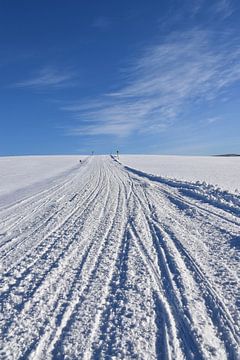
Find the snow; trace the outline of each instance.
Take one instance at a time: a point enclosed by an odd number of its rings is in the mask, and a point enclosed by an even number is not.
[[[78,163],[79,157],[34,159],[14,159],[5,165],[5,181],[15,180],[14,185],[1,182],[5,187],[0,205],[0,258],[1,358],[6,359],[172,359],[239,359],[240,329],[239,295],[240,291],[239,261],[240,219],[240,196],[200,182],[196,183],[159,177],[126,167],[108,156],[91,156]],[[14,177],[14,170],[19,178],[19,183]]]
[[[236,190],[240,191],[240,157],[217,157],[177,156],[146,155],[120,155],[120,161],[125,165],[152,174],[176,179],[186,181],[195,182],[199,181],[218,186],[225,190],[233,192]]]
[[[20,156],[16,157],[13,156],[9,157],[0,157],[0,205],[2,200],[5,199],[7,194],[7,201],[11,203],[11,195],[15,200],[17,195],[19,197],[26,195],[26,189],[28,194],[39,190],[40,184],[48,182],[65,171],[68,171],[75,167],[79,164],[79,159],[85,159],[87,156]]]

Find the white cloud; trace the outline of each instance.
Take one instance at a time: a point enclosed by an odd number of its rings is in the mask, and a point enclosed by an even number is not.
[[[214,117],[207,118],[207,123],[212,124],[221,120],[221,118],[216,116]]]
[[[70,80],[72,80],[73,76],[71,73],[61,72],[55,69],[48,67],[42,69],[34,76],[33,77],[23,81],[18,82],[14,85],[17,87],[30,87],[35,88],[54,87],[59,87],[66,86],[70,85]]]
[[[240,65],[238,61],[240,52],[233,44],[223,41],[213,45],[212,36],[210,32],[195,29],[181,34],[176,33],[167,37],[164,42],[155,45],[146,49],[143,55],[129,66],[124,79],[125,84],[119,90],[103,96],[98,99],[88,102],[75,103],[65,107],[64,111],[69,111],[82,122],[79,127],[72,129],[71,133],[76,135],[83,134],[95,135],[108,134],[119,136],[126,136],[134,132],[153,132],[164,131],[176,121],[187,106],[202,101],[210,101],[220,95],[222,90],[240,79]]]
[[[233,1],[231,0],[210,0],[212,1],[206,0],[186,0],[184,1],[183,2],[183,6],[184,10],[188,12],[191,16],[195,16],[199,14],[201,12],[205,12],[205,16],[206,14],[214,16],[216,21],[220,19],[223,19],[228,17],[231,16],[234,11]]]
[[[231,16],[234,10],[233,5],[231,0],[219,0],[215,3],[214,7],[214,11],[215,9],[216,14],[220,14],[223,15],[224,18]]]

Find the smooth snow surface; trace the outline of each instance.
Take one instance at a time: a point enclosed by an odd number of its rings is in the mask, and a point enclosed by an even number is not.
[[[17,200],[14,204],[0,207],[1,287],[1,359],[193,359],[239,359],[240,297],[239,266],[240,244],[240,197],[199,183],[194,184],[153,177],[135,170],[126,169],[111,157],[90,157],[84,162],[55,178],[54,183],[45,183],[45,188],[40,187],[38,192]]]
[[[87,156],[20,156],[18,157],[0,157],[0,206],[5,199],[9,202],[23,196],[26,190],[28,194],[39,190],[40,186],[44,187],[48,184],[48,185],[54,181],[54,177],[59,175],[72,168],[77,167],[80,159],[85,160]],[[12,198],[10,200],[10,192]]]
[[[164,177],[168,177],[181,180],[194,182],[198,181],[203,182],[221,187],[223,190],[227,190],[233,192],[237,191],[240,192],[240,157],[210,157],[172,156],[148,155],[121,155],[120,160],[122,163],[128,166],[145,172]]]

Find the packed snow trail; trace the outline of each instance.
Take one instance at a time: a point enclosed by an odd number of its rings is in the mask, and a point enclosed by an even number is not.
[[[138,171],[124,167],[109,157],[92,157],[69,172],[51,187],[0,210],[1,288],[1,359],[218,359],[239,359],[239,330],[240,326],[239,309],[240,300],[239,284],[240,218],[239,196],[230,197],[223,193],[213,194],[209,187],[199,184],[190,184],[154,178]]]

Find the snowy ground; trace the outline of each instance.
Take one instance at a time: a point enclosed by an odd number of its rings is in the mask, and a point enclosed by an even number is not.
[[[120,155],[120,161],[127,166],[141,170],[145,172],[164,177],[176,178],[180,180],[197,182],[196,181],[206,182],[210,184],[218,186],[225,190],[233,192],[237,189],[240,193],[240,157],[219,157],[207,156],[209,157],[173,156],[147,155]]]
[[[78,167],[79,159],[84,160],[88,157],[85,156],[20,156],[16,157],[0,157],[0,207],[4,201],[8,203],[23,197],[26,194],[34,193],[45,187],[52,185],[56,177],[63,175],[65,171],[69,171],[71,168]]]
[[[240,197],[200,183],[190,183],[154,177],[135,170],[127,169],[109,157],[90,157],[82,164],[75,165],[55,178],[54,182],[41,183],[39,191],[27,196],[27,192],[13,204],[0,206],[1,288],[1,334],[2,349],[0,355],[1,359],[191,359],[239,359],[240,318],[239,314],[240,300],[239,264],[240,250]]]

